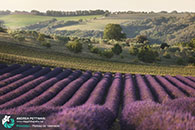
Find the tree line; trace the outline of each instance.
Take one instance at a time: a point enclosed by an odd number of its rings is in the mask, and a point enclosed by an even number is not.
[[[102,15],[107,13],[110,11],[105,10],[107,11],[101,10],[85,10],[69,11],[61,11],[47,10],[46,13],[41,12],[36,10],[32,10],[31,13],[32,14],[37,15],[52,16],[56,16],[60,17],[65,16],[78,16],[93,15]]]

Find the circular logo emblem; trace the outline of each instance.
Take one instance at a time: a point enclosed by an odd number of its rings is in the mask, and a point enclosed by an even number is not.
[[[6,128],[12,128],[14,126],[15,122],[13,118],[9,118],[12,116],[9,116],[5,115],[5,116],[2,120],[2,125]]]

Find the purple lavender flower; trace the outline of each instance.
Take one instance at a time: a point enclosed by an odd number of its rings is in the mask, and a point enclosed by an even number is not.
[[[157,94],[156,94],[158,97],[158,99],[160,103],[164,101],[165,100],[171,99],[171,98],[165,91],[161,85],[150,75],[145,75],[146,79],[147,79],[151,86],[155,91]]]
[[[91,72],[85,72],[84,74],[77,79],[72,82],[66,86],[63,90],[59,91],[61,92],[53,98],[51,100],[44,104],[46,106],[57,106],[64,105],[74,94],[80,87],[83,83],[87,81],[91,76],[92,75]]]
[[[194,82],[187,78],[179,75],[177,75],[176,78],[184,82],[188,85],[194,88],[195,88],[195,82]]]
[[[184,97],[186,97],[186,95],[180,90],[175,86],[173,85],[163,77],[161,76],[156,76],[156,77],[166,88],[172,95],[174,95],[175,98]]]
[[[190,115],[189,113],[185,113],[169,111],[158,111],[156,112],[150,116],[146,117],[144,121],[143,121],[139,127],[137,127],[137,130],[194,130],[195,128],[195,118]]]
[[[135,130],[147,116],[151,115],[151,114],[161,108],[161,105],[156,103],[152,101],[134,101],[136,102],[130,103],[127,105],[125,105],[122,111],[120,119],[121,129],[124,130]]]
[[[122,75],[119,73],[118,72],[115,76],[111,86],[106,97],[105,103],[104,106],[110,109],[115,115],[115,117],[118,113],[120,101],[120,98],[122,90]]]
[[[195,96],[195,89],[192,88],[187,85],[183,84],[182,82],[171,76],[168,75],[166,76],[165,77],[176,85],[177,85],[178,88],[180,88],[185,91],[191,96]]]
[[[163,105],[164,109],[165,109],[173,111],[178,111],[191,113],[194,117],[195,115],[195,97],[185,97],[183,98],[179,98],[172,100],[167,101],[163,103],[164,107]]]
[[[33,74],[36,73],[36,72],[41,70],[42,68],[40,66],[36,66],[36,67],[29,69],[23,72],[16,75],[12,76],[0,81],[0,88],[9,84],[13,82],[18,81],[23,78]]]
[[[61,127],[61,129],[68,130],[108,130],[112,123],[113,123],[114,119],[113,113],[108,109],[105,107],[97,105],[83,105],[85,106],[81,106],[73,108],[69,108],[65,109],[61,112],[55,115],[52,115],[48,120],[49,122],[47,123],[52,124],[59,124]],[[55,116],[59,118],[54,118]]]
[[[50,68],[47,67],[33,74],[19,80],[7,85],[8,86],[2,86],[4,87],[0,88],[0,96],[1,96],[19,87],[20,87],[25,84],[35,79],[36,79],[41,76],[48,73],[49,71],[50,73]]]
[[[136,101],[136,95],[135,90],[136,92],[135,87],[133,83],[132,75],[130,74],[125,74],[125,80],[124,89],[123,100],[124,100],[123,103],[124,107],[125,105],[130,103]]]
[[[3,74],[11,71],[19,68],[20,67],[22,67],[18,64],[14,64],[12,65],[7,67],[0,70],[0,75],[2,75]]]
[[[58,82],[51,87],[47,90],[45,91],[39,96],[30,101],[23,105],[21,106],[36,106],[41,105],[51,100],[56,95],[68,84],[72,81],[79,77],[81,75],[81,71],[78,71],[78,70],[74,72],[66,78]]]
[[[34,80],[29,82],[30,83],[25,84],[17,89],[15,89],[15,90],[0,97],[1,103],[1,104],[5,102],[6,102],[6,103],[0,106],[0,108],[10,108],[15,107],[21,105],[32,98],[34,95],[32,91],[28,92],[29,90],[34,88],[41,83],[54,76],[55,76],[61,72],[62,70],[61,68],[57,68],[55,69],[47,74],[47,75],[42,76]],[[27,92],[29,93],[26,93]],[[14,100],[11,100],[12,99]]]
[[[153,102],[154,98],[150,90],[144,81],[144,80],[141,75],[137,74],[136,73],[136,78],[138,89],[139,87],[140,96],[141,100],[152,100]]]
[[[2,80],[15,75],[19,73],[23,73],[22,72],[27,70],[31,68],[32,68],[32,66],[28,64],[26,65],[25,65],[21,67],[19,67],[19,68],[9,72],[5,73],[1,75],[0,76],[0,80]]]
[[[97,72],[99,73],[95,73],[93,77],[92,77],[82,85],[79,89],[68,102],[63,105],[63,107],[72,107],[77,106],[82,104],[86,101],[89,96],[91,92],[99,81],[101,77],[101,73]]]
[[[101,104],[103,101],[104,97],[106,93],[106,91],[108,88],[111,82],[111,77],[112,79],[111,73],[108,73],[104,74],[104,76],[101,81],[97,84],[95,88],[90,95],[88,99],[85,103],[86,104]]]

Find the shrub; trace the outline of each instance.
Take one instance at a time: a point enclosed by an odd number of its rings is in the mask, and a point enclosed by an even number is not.
[[[176,61],[177,64],[180,65],[184,65],[184,60],[182,58],[178,58]]]
[[[14,35],[14,39],[15,39],[21,42],[25,40],[25,37],[19,34],[15,34],[17,35]]]
[[[146,47],[144,47],[140,49],[138,55],[138,59],[144,62],[146,62],[151,63],[155,61],[158,56],[158,52],[151,49],[152,48]]]
[[[135,56],[136,55],[137,55],[139,51],[137,47],[133,46],[130,46],[129,52],[130,54]]]
[[[118,54],[122,53],[122,48],[119,44],[115,44],[113,48],[112,49],[113,53],[117,55],[120,55]]]
[[[35,39],[38,38],[39,34],[35,31],[32,31],[30,32],[31,34]]]
[[[73,41],[69,41],[66,45],[67,48],[71,51],[75,53],[78,53],[82,51],[82,43],[81,43],[77,40]]]
[[[39,34],[37,40],[40,41],[45,41],[45,35],[43,34]]]
[[[59,36],[54,36],[54,39],[60,41],[64,42],[62,43],[66,43],[71,40],[70,39],[69,37]]]
[[[188,58],[188,62],[194,64],[195,64],[195,57],[191,56]]]
[[[148,43],[149,42],[147,38],[147,36],[143,35],[137,35],[136,38],[136,42],[139,43],[144,43],[144,42]]]
[[[171,55],[166,51],[163,55],[164,58],[170,59],[171,57]]]
[[[90,48],[90,52],[92,53],[99,54],[100,52],[99,48],[92,46],[94,47]]]
[[[111,49],[107,49],[103,51],[102,51],[101,55],[104,57],[108,58],[112,58],[113,57],[113,53]]]
[[[162,43],[160,47],[161,49],[165,49],[165,47],[169,47],[170,46],[166,43]]]
[[[7,32],[7,29],[6,29],[2,27],[0,27],[0,32]]]
[[[173,52],[180,51],[179,47],[170,47],[168,50],[168,51]]]
[[[124,59],[124,57],[121,53],[120,55],[120,58],[123,59]]]
[[[51,47],[51,45],[48,41],[45,41],[41,42],[41,45],[46,47],[49,48]]]

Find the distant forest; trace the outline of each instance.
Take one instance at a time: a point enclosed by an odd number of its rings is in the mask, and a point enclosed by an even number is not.
[[[131,11],[121,11],[111,12],[107,10],[102,10],[99,9],[95,10],[84,10],[68,11],[63,11],[47,10],[46,12],[42,12],[37,10],[33,10],[29,12],[27,11],[16,11],[12,12],[9,10],[4,11],[0,11],[0,15],[17,14],[30,14],[44,16],[54,16],[58,17],[69,16],[77,16],[94,15],[101,15],[118,14],[145,14],[158,13],[162,13],[167,14],[167,13],[171,14],[175,13],[173,14],[182,13],[191,13],[189,12],[177,12],[176,10],[169,12],[165,11],[155,12],[151,11],[149,12],[139,11],[141,12]]]

